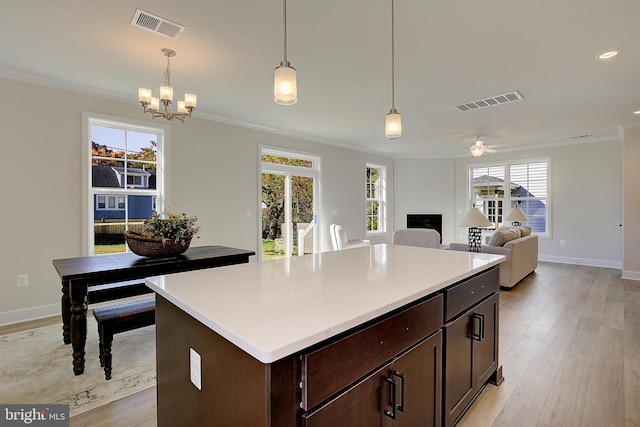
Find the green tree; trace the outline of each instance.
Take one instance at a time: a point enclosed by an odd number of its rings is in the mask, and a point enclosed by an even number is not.
[[[284,176],[275,174],[262,174],[262,199],[263,205],[262,216],[262,236],[266,239],[275,239],[281,237],[280,224],[284,223]],[[292,204],[292,221],[295,223],[312,221],[313,212],[313,179],[299,176],[293,176],[291,184],[293,197]],[[262,162],[303,167],[312,167],[312,161],[271,155],[263,155]]]

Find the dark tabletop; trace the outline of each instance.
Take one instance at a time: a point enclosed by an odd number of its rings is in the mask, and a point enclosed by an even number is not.
[[[119,279],[119,275],[126,272],[129,279],[135,276],[141,278],[169,273],[186,269],[198,269],[237,263],[238,259],[243,259],[247,262],[249,256],[256,255],[254,251],[240,249],[222,246],[203,246],[199,247],[191,247],[182,255],[173,257],[155,258],[141,257],[132,253],[123,253],[82,257],[58,259],[53,260],[53,265],[62,280],[86,280],[96,284],[105,283]]]

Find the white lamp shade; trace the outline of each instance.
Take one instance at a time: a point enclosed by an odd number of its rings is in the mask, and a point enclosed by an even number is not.
[[[274,100],[277,104],[284,105],[291,105],[297,103],[297,89],[296,72],[295,68],[288,66],[288,63],[281,63],[281,65],[275,69],[274,78]]]
[[[152,93],[151,89],[144,87],[139,87],[138,92],[138,96],[139,102],[143,103],[148,104],[151,102]]]
[[[401,115],[394,108],[386,115],[385,128],[385,136],[390,139],[395,139],[400,137],[402,133]]]
[[[185,107],[190,107],[194,109],[196,108],[197,100],[197,96],[195,93],[191,92],[186,92],[185,95]]]
[[[465,227],[486,227],[492,225],[492,224],[484,214],[476,207],[469,208],[469,210],[461,220],[458,226]]]
[[[181,101],[183,100],[177,102],[177,112],[180,113],[188,113],[188,111],[185,105],[185,101]]]
[[[167,101],[172,102],[173,100],[173,88],[170,86],[166,85],[162,85],[160,88],[160,99],[163,101]]]
[[[509,213],[505,219],[505,221],[518,222],[524,221],[528,221],[528,217],[524,214],[518,206],[515,206]]]
[[[157,97],[152,97],[148,109],[151,111],[158,111],[159,109],[159,98]]]

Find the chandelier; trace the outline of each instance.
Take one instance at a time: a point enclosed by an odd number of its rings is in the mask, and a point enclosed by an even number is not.
[[[158,118],[163,118],[167,120],[177,119],[183,122],[186,117],[191,117],[192,111],[196,108],[197,98],[196,94],[191,92],[185,92],[185,99],[177,102],[177,112],[171,112],[171,106],[173,99],[173,90],[170,80],[170,58],[176,55],[176,52],[170,49],[165,48],[160,50],[167,58],[167,67],[164,74],[165,84],[160,86],[160,97],[154,97],[151,89],[144,87],[139,87],[138,92],[138,99],[145,113],[151,113],[153,119]],[[160,103],[163,103],[163,110],[160,109]]]

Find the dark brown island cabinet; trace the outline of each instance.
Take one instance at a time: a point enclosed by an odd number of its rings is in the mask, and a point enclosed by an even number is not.
[[[160,295],[156,302],[158,393],[158,426],[163,427],[189,426],[244,427],[302,427],[449,426],[456,422],[487,382],[500,383],[501,369],[498,364],[498,269],[494,266],[475,275],[336,336],[272,363],[262,363],[228,341]],[[189,364],[184,355],[190,347],[197,347],[202,358],[202,385],[200,390],[189,381]]]

